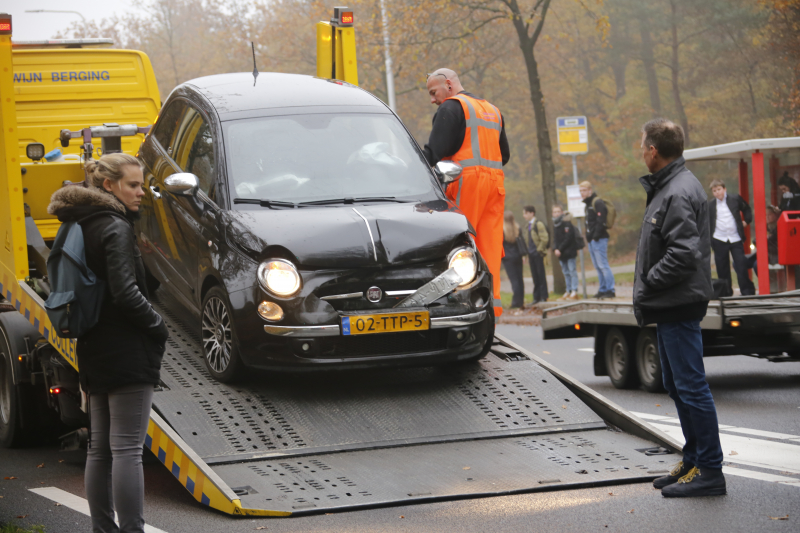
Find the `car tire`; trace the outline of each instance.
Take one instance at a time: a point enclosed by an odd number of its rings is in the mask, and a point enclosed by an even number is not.
[[[643,389],[649,392],[657,393],[664,392],[663,380],[658,346],[657,335],[653,328],[643,328],[639,333],[636,343],[636,365],[638,372],[640,382]]]
[[[212,287],[204,297],[201,312],[201,335],[204,361],[207,369],[215,380],[225,383],[231,383],[241,378],[244,370],[244,365],[240,356],[230,303],[226,293],[221,287]]]
[[[608,332],[605,339],[605,358],[608,375],[615,388],[620,389],[629,389],[638,386],[638,374],[636,368],[636,359],[630,348],[629,340],[620,328],[612,327]]]

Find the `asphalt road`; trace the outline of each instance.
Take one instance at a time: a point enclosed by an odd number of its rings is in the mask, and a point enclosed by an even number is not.
[[[330,531],[432,532],[533,531],[668,531],[672,532],[797,531],[800,514],[800,363],[775,364],[744,357],[706,359],[708,379],[717,404],[726,458],[728,496],[688,500],[666,500],[648,484],[639,484],[406,506],[285,519],[235,519],[210,510],[197,504],[162,465],[146,453],[145,466],[146,495],[145,514],[150,526],[169,533],[269,531],[325,532]],[[61,452],[52,446],[33,449],[0,451],[0,522],[15,520],[19,525],[43,524],[47,532],[90,532],[90,518],[69,506],[81,508],[85,452]],[[647,417],[661,429],[679,437],[671,401],[666,395],[614,390],[607,378],[592,376],[592,339],[542,341],[539,327],[500,326],[500,332],[539,355],[623,407]],[[65,504],[61,504],[30,490],[52,487],[61,490],[48,493]]]

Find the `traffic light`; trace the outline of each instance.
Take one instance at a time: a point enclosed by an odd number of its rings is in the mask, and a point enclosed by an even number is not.
[[[354,13],[352,9],[345,7],[334,7],[334,17],[328,22],[320,22],[316,24],[317,44],[317,76],[322,78],[335,79],[358,85],[358,79],[354,23]]]

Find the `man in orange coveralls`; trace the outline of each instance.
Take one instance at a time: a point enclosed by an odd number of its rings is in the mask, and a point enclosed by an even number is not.
[[[476,230],[476,244],[493,277],[495,317],[503,314],[500,299],[500,269],[503,252],[504,174],[502,168],[509,160],[510,155],[504,120],[498,109],[486,100],[464,90],[456,73],[443,67],[428,75],[427,88],[432,104],[440,106],[433,118],[433,125],[429,140],[423,151],[431,167],[441,160],[451,160],[460,164],[464,169],[460,179],[450,184],[446,191],[447,197],[456,203]]]

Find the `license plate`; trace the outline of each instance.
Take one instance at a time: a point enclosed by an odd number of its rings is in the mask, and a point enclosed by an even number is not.
[[[420,311],[420,312],[369,314],[342,317],[342,329],[343,335],[357,335],[409,331],[428,330],[430,326],[429,311]]]

